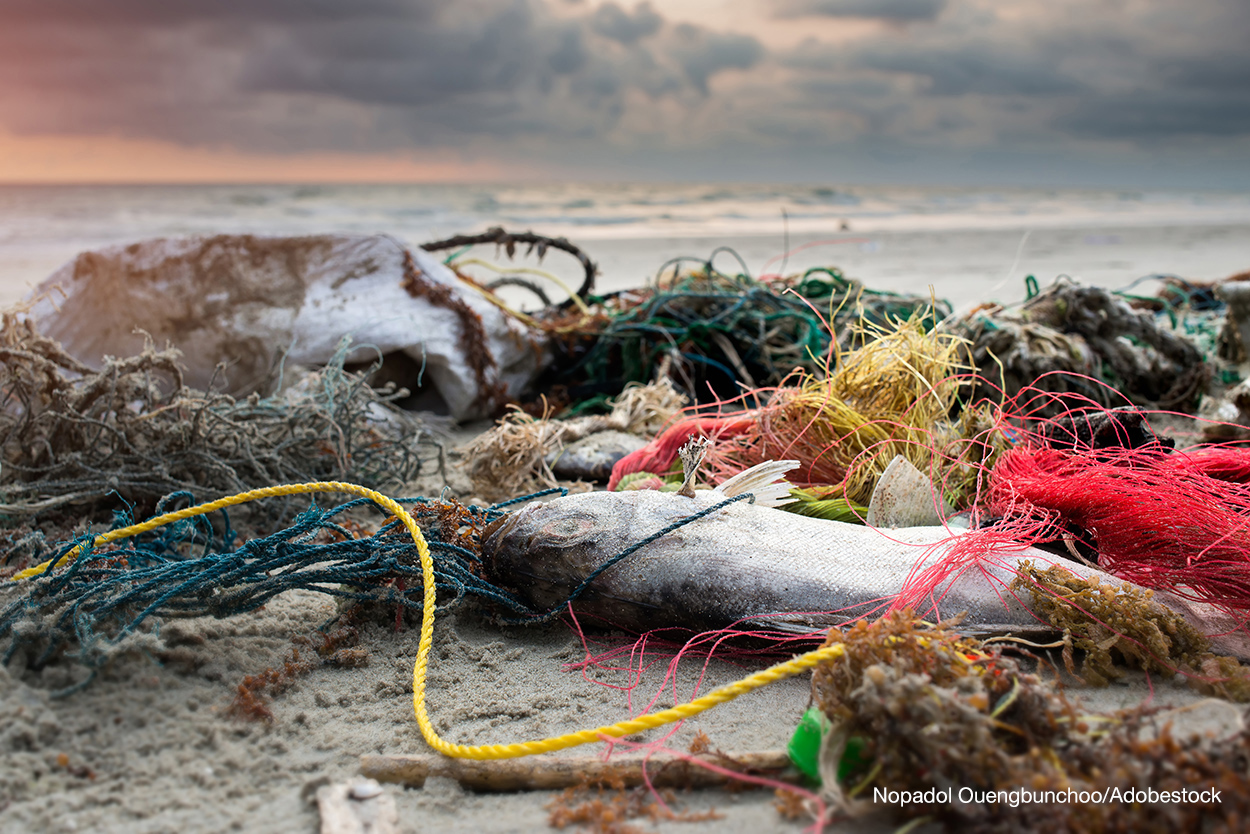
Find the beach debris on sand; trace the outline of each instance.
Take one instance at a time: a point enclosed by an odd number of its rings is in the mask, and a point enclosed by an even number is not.
[[[297,367],[318,367],[333,360],[345,335],[353,340],[346,362],[370,362],[381,353],[386,371],[430,410],[442,409],[459,420],[492,415],[506,402],[521,395],[544,364],[542,334],[524,326],[498,308],[486,290],[465,282],[428,252],[408,248],[389,236],[322,235],[301,237],[217,236],[151,240],[82,253],[39,285],[32,294],[29,313],[45,336],[59,341],[68,355],[96,370],[107,357],[140,354],[148,341],[182,350],[183,379],[190,387],[240,396],[271,393],[284,374]]]
[[[536,417],[515,408],[494,426],[461,449],[475,494],[487,500],[502,500],[571,482],[607,480],[617,460],[645,445],[645,437],[656,432],[687,404],[686,398],[675,389],[666,373],[661,373],[653,383],[628,385],[621,394],[609,402],[611,411],[604,415],[590,415],[561,420],[546,416]]]
[[[1060,279],[1010,312],[993,304],[949,325],[971,343],[971,361],[981,378],[976,396],[1013,399],[1025,388],[1075,396],[1070,402],[1116,407],[1126,402],[1146,408],[1194,413],[1212,375],[1208,359],[1186,333],[1171,325],[1163,314],[1135,310],[1127,299],[1101,288],[1084,286]],[[1062,411],[1062,399],[1054,399],[1050,407]]]
[[[968,634],[1016,640],[1057,633],[1063,663],[1091,685],[1111,681],[1125,665],[1187,679],[1224,699],[1250,698],[1250,676],[1236,658],[1250,658],[1250,548],[1243,535],[1250,456],[1173,448],[1138,411],[1072,410],[1072,399],[1194,409],[1217,367],[1189,338],[1115,293],[1059,283],[1011,315],[983,310],[956,326],[941,302],[870,292],[829,268],[786,278],[723,274],[708,259],[640,291],[592,296],[595,264],[567,242],[497,230],[430,244],[435,250],[487,244],[561,249],[579,258],[587,277],[565,303],[521,314],[453,267],[382,237],[263,238],[231,236],[148,242],[84,255],[55,277],[65,292],[3,317],[0,499],[11,570],[47,557],[62,563],[0,585],[0,660],[35,670],[72,659],[94,674],[122,651],[163,651],[154,619],[240,615],[293,588],[342,598],[338,631],[296,646],[281,665],[243,679],[231,714],[265,720],[270,698],[313,667],[364,665],[369,653],[354,646],[353,617],[379,614],[398,627],[425,602],[417,546],[393,517],[368,527],[354,516],[369,500],[303,511],[287,527],[240,543],[224,512],[93,548],[90,534],[54,543],[17,522],[88,521],[112,490],[132,505],[113,525],[192,500],[292,481],[344,479],[387,488],[411,479],[438,449],[426,422],[396,408],[394,401],[429,376],[407,405],[421,407],[432,389],[456,419],[492,414],[538,376],[548,346],[555,355],[536,414],[517,409],[461,452],[477,497],[511,501],[570,477],[659,486],[684,459],[679,490],[640,489],[567,495],[509,513],[446,499],[405,499],[430,545],[439,608],[474,597],[501,623],[538,623],[571,611],[587,626],[732,630],[762,640],[826,639],[847,649],[813,676],[814,699],[831,726],[818,758],[826,799],[839,813],[858,813],[869,790],[1090,790],[1223,791],[1224,802],[1026,803],[937,798],[900,805],[903,814],[978,830],[1158,828],[1235,827],[1250,811],[1249,731],[1180,741],[1149,709],[1085,716],[1037,673]],[[555,826],[663,813],[661,805],[581,786],[551,806]],[[372,826],[353,812],[389,798],[375,782],[320,787],[323,826]],[[537,761],[526,776],[499,766],[461,772],[514,785],[551,787]],[[416,780],[416,763],[373,762],[389,781]],[[319,366],[273,396],[261,397],[296,366]],[[718,414],[678,412],[697,399],[725,399]],[[1012,400],[1037,394],[1041,407],[1014,413]],[[350,364],[380,354],[383,367],[356,372]],[[370,370],[396,381],[384,391],[370,385]],[[843,512],[874,526],[824,520]],[[191,359],[156,342],[177,340]],[[786,503],[813,518],[775,512]],[[1030,545],[1063,545],[1060,556]]]
[[[1245,724],[1222,738],[1173,736],[1164,712],[1144,707],[1106,715],[1083,715],[1062,692],[995,648],[961,636],[949,627],[921,625],[908,610],[830,633],[827,644],[842,643],[844,655],[813,670],[813,698],[832,724],[819,754],[823,796],[837,815],[856,815],[881,809],[873,791],[907,792],[908,801],[887,800],[894,813],[907,818],[932,820],[966,831],[1054,830],[1059,831],[1237,831],[1250,813],[1250,728]],[[1119,801],[1090,801],[1091,791],[1106,798],[1112,790],[1131,794]],[[1184,801],[1174,801],[1176,791],[1186,792]],[[1029,802],[1020,799],[1022,791],[1031,791]]]
[[[119,502],[102,503],[111,492],[143,515],[165,496],[181,492],[205,501],[255,488],[296,481],[345,480],[391,489],[415,478],[422,470],[440,467],[443,447],[437,422],[394,407],[397,392],[373,389],[363,374],[343,370],[349,346],[344,340],[322,369],[312,372],[278,396],[236,399],[223,393],[198,390],[183,384],[182,355],[174,348],[157,349],[149,342],[134,356],[106,358],[102,367],[95,370],[68,354],[57,341],[40,332],[29,318],[10,310],[0,314],[0,484],[0,518],[33,520],[72,513],[76,521],[93,508],[116,509]]]
[[[797,275],[752,277],[743,263],[738,274],[722,272],[712,263],[723,248],[707,259],[680,258],[660,268],[656,282],[644,288],[590,297],[585,310],[550,309],[534,319],[549,334],[554,363],[538,382],[541,389],[552,391],[562,406],[612,397],[628,383],[653,380],[662,362],[672,362],[670,375],[681,392],[697,403],[736,398],[744,390],[778,385],[797,368],[816,371],[829,351],[831,339],[840,337],[847,347],[875,332],[870,328],[852,328],[857,321],[886,327],[898,318],[935,322],[950,314],[950,305],[925,297],[869,290],[833,268],[819,267]]]

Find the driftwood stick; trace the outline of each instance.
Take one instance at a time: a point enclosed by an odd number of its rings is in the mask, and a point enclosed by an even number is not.
[[[643,766],[653,785],[665,787],[710,787],[728,783],[731,777],[689,762],[675,755],[658,753],[650,756],[635,754],[613,756],[609,761],[587,756],[542,756],[490,761],[456,759],[435,755],[361,755],[361,774],[379,782],[421,787],[429,776],[452,778],[466,788],[486,792],[560,789],[590,783],[623,783],[626,787],[643,784]],[[792,783],[801,781],[801,775],[791,767],[785,750],[700,755],[695,758],[735,772],[756,774]]]

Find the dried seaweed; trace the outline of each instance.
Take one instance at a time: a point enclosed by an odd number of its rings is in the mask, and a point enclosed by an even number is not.
[[[935,819],[959,830],[988,831],[1052,830],[1104,832],[1204,830],[1237,832],[1250,814],[1250,732],[1245,726],[1225,739],[1199,738],[1177,739],[1158,721],[1158,710],[1140,708],[1102,716],[1082,716],[1057,690],[1010,659],[946,628],[914,622],[910,612],[897,612],[874,623],[831,632],[829,642],[845,644],[845,655],[814,670],[814,699],[834,725],[822,747],[820,764],[826,796],[842,814],[882,808],[873,791],[909,791],[907,803],[882,799],[905,817]],[[842,785],[836,775],[850,738],[862,740],[861,764]],[[1174,791],[1193,791],[1183,802],[1174,801]]]
[[[1025,560],[1019,567],[1019,575],[1012,583],[1013,590],[1030,592],[1031,609],[1064,635],[1063,659],[1070,673],[1076,675],[1074,649],[1085,652],[1079,676],[1090,685],[1103,685],[1123,675],[1117,662],[1149,672],[1167,675],[1183,672],[1196,690],[1241,702],[1250,701],[1250,671],[1235,659],[1214,654],[1206,637],[1178,614],[1153,601],[1153,592],[1126,583],[1118,588],[1090,579],[1083,579],[1055,564],[1044,570]]]
[[[643,434],[654,433],[685,405],[686,399],[675,390],[665,374],[648,385],[630,384],[611,404],[611,413],[556,421],[545,415],[537,418],[519,409],[514,409],[502,418],[493,429],[482,434],[462,449],[475,494],[487,500],[500,500],[560,485],[547,462],[547,457],[572,442],[597,432],[611,430]]]
[[[719,819],[721,815],[714,810],[702,812],[676,812],[667,806],[675,800],[675,792],[666,789],[657,793],[644,788],[627,788],[623,780],[617,779],[605,782],[591,782],[565,790],[548,805],[550,826],[560,829],[573,825],[581,826],[579,830],[599,834],[643,834],[644,830],[628,823],[631,819],[647,818],[653,825],[661,821],[697,822]]]
[[[269,707],[271,696],[284,692],[299,678],[324,665],[352,668],[368,665],[369,653],[367,649],[355,647],[360,637],[359,630],[351,624],[352,611],[338,618],[339,626],[332,631],[294,638],[292,647],[280,666],[269,668],[260,673],[245,676],[236,688],[236,695],[227,711],[228,715],[245,720],[272,722],[274,717]]]

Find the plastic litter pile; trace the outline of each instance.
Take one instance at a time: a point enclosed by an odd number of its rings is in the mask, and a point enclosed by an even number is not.
[[[1250,452],[1250,393],[1238,383],[1250,313],[1249,281],[1205,288],[1172,279],[1152,298],[1058,282],[1011,311],[989,306],[956,318],[941,301],[868,290],[831,267],[787,277],[723,273],[709,259],[665,264],[654,287],[594,296],[594,263],[567,241],[493,231],[430,244],[479,305],[487,298],[494,334],[524,332],[532,350],[511,370],[536,381],[525,393],[503,384],[503,366],[438,384],[462,393],[463,416],[500,394],[497,424],[458,453],[481,508],[447,497],[406,499],[429,545],[439,606],[474,599],[499,622],[543,621],[563,610],[533,611],[486,577],[481,543],[529,493],[545,489],[680,490],[722,484],[766,461],[795,461],[788,511],[882,528],[945,525],[964,534],[949,561],[916,574],[888,617],[831,632],[826,645],[843,647],[814,674],[815,701],[828,722],[816,767],[830,808],[857,814],[872,788],[922,792],[958,784],[985,793],[1027,784],[1040,791],[1218,787],[1231,803],[1133,804],[1134,824],[1167,831],[1226,824],[1250,814],[1246,730],[1222,740],[1174,740],[1146,710],[1096,718],[1082,715],[1026,664],[944,626],[930,627],[898,609],[933,592],[952,571],[976,570],[978,554],[994,541],[1036,546],[1135,584],[1119,589],[1087,582],[1057,568],[1024,569],[1009,591],[1057,635],[1067,670],[1093,684],[1109,681],[1126,665],[1189,678],[1220,698],[1250,699],[1250,676],[1236,659],[1213,654],[1205,636],[1159,601],[1167,595],[1213,607],[1241,632],[1250,613]],[[296,587],[390,610],[429,609],[418,550],[399,520],[360,521],[367,499],[291,515],[291,498],[270,509],[267,532],[242,542],[226,514],[183,521],[121,543],[92,548],[89,525],[117,527],[179,504],[292,481],[347,481],[394,491],[445,460],[433,422],[395,405],[414,391],[382,383],[378,368],[344,370],[355,348],[349,339],[293,385],[272,396],[235,397],[184,387],[178,351],[154,349],[93,365],[39,332],[29,317],[11,310],[0,326],[0,557],[6,577],[49,559],[53,564],[0,587],[0,660],[37,668],[71,658],[94,672],[171,617],[236,616]],[[990,831],[1046,822],[1059,830],[1126,830],[1125,805],[966,803],[943,800],[908,806],[907,815]],[[466,276],[472,246],[565,250],[586,268],[584,284],[559,305],[522,269],[487,284]],[[441,336],[463,360],[483,319],[448,290],[433,300],[461,323]],[[504,285],[532,290],[544,307],[524,313],[498,296]],[[701,514],[660,529],[602,565],[610,567]],[[678,451],[702,436],[699,463],[682,465]],[[1197,413],[1223,418],[1205,428],[1175,421]],[[402,281],[423,280],[410,254]],[[1174,433],[1203,443],[1179,445],[1161,430]],[[553,541],[573,534],[553,523]]]

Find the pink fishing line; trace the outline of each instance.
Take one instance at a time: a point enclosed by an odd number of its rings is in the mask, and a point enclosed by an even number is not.
[[[1149,588],[1167,590],[1188,599],[1211,603],[1233,611],[1250,611],[1250,490],[1244,484],[1211,476],[1212,472],[1239,479],[1250,469],[1250,451],[1230,448],[1164,455],[1150,449],[1127,450],[1065,451],[1020,448],[1006,451],[990,476],[989,503],[991,512],[1009,517],[1076,526],[1088,532],[1098,550],[1100,566],[1118,577]]]

